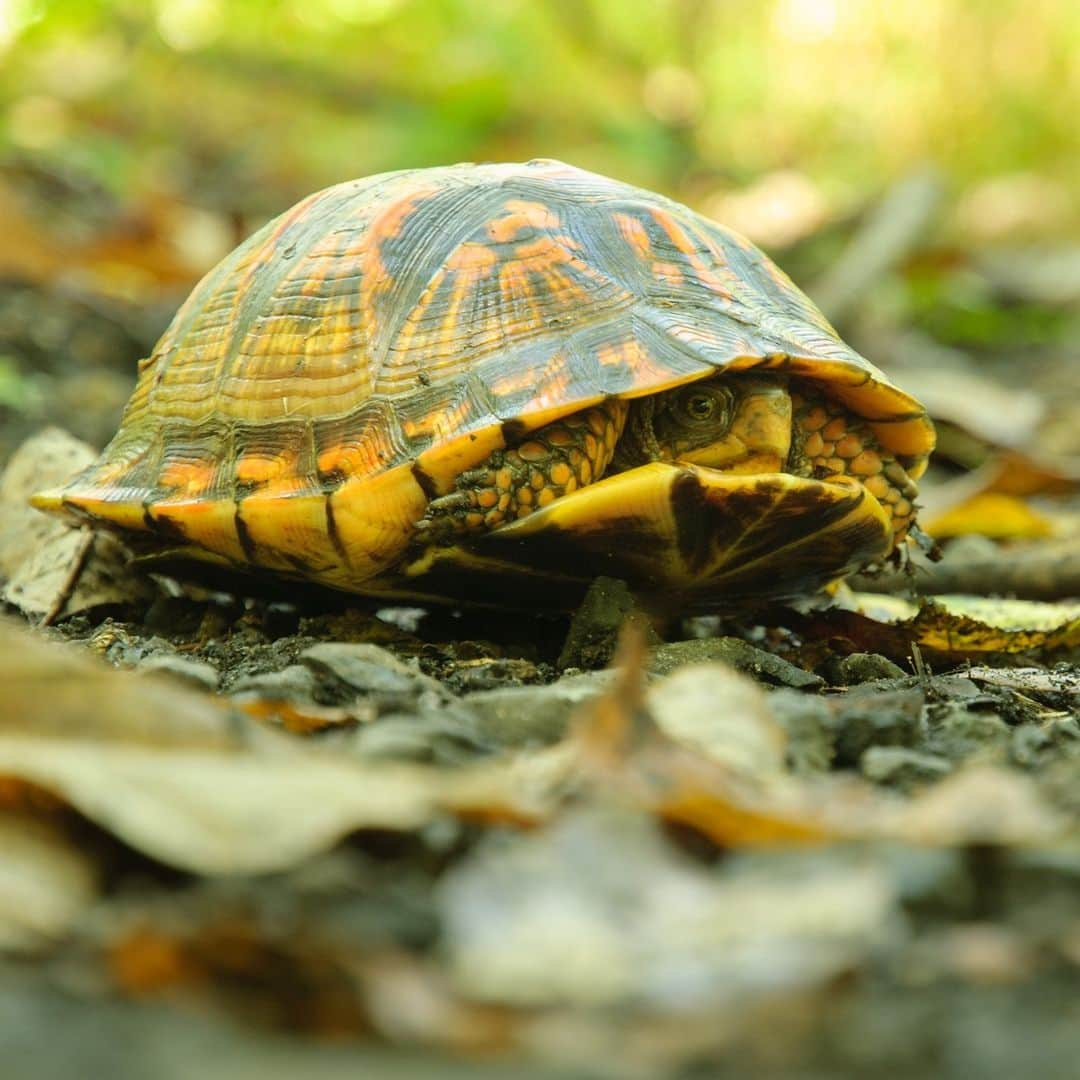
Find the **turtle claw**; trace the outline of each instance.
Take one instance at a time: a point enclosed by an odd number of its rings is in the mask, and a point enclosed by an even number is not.
[[[416,522],[414,528],[425,541],[436,542],[448,539],[467,530],[468,526],[466,516],[475,509],[474,501],[469,492],[463,491],[455,491],[431,501],[424,516]]]

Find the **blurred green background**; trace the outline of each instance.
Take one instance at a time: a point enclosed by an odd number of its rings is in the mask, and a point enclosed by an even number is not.
[[[146,218],[143,228],[165,232],[175,265],[150,267],[160,277],[202,270],[254,225],[314,188],[377,171],[449,162],[553,156],[673,195],[727,221],[767,247],[781,248],[850,211],[893,179],[927,160],[940,167],[952,195],[946,234],[977,241],[1059,236],[1080,224],[1077,104],[1080,100],[1080,4],[1065,0],[469,0],[0,0],[0,151],[7,162],[44,171],[80,190],[69,234],[75,244],[112,200]]]
[[[109,437],[130,387],[135,358],[146,353],[191,284],[248,233],[313,189],[374,172],[458,161],[555,157],[674,196],[741,231],[768,250],[822,306],[852,343],[889,369],[917,352],[937,365],[939,345],[977,355],[980,378],[995,369],[1023,385],[1047,372],[1047,349],[1080,360],[1080,3],[1071,0],[368,0],[0,0],[0,416],[10,428],[0,448],[48,418],[97,443]],[[1074,363],[1046,384],[1049,400],[1076,375]]]

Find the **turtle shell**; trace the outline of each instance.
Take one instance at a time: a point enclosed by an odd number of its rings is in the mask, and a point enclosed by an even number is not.
[[[552,160],[521,164],[464,165],[384,174],[331,187],[303,200],[243,243],[197,285],[141,369],[119,430],[98,461],[60,490],[35,497],[38,506],[168,538],[238,563],[305,575],[335,586],[367,592],[386,590],[430,498],[451,489],[455,476],[522,434],[611,396],[630,398],[657,393],[721,370],[774,369],[817,381],[867,423],[914,477],[923,472],[934,434],[924,408],[841,340],[816,308],[771,261],[745,239],[669,199]]]

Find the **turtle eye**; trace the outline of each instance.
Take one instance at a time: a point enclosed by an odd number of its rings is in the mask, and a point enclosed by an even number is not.
[[[683,395],[680,403],[682,412],[686,420],[693,424],[712,424],[723,419],[729,410],[731,396],[728,391],[717,388],[706,390],[691,390]]]
[[[715,407],[715,402],[710,396],[698,394],[691,397],[685,402],[685,409],[691,419],[702,421],[709,419],[713,414]]]

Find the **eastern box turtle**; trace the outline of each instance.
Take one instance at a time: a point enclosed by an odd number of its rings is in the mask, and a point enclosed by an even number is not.
[[[251,237],[201,280],[141,369],[119,431],[98,461],[60,490],[35,496],[36,506],[154,537],[193,556],[300,577],[363,594],[512,606],[570,606],[598,573],[624,578],[641,592],[717,608],[809,591],[893,550],[913,524],[915,487],[934,442],[926,410],[841,341],[817,309],[770,260],[743,238],[669,199],[553,161],[522,164],[464,165],[384,174],[315,192]]]

